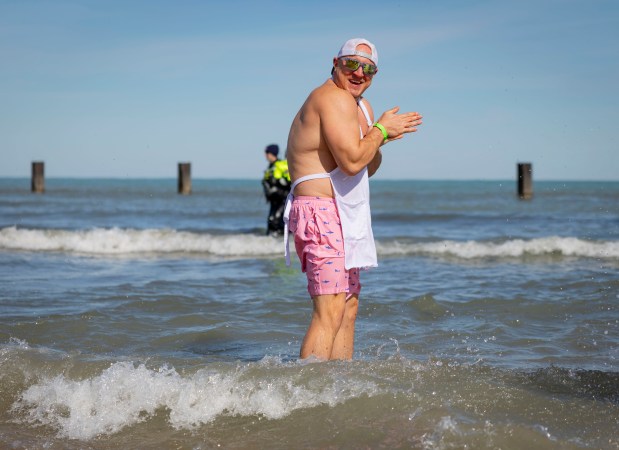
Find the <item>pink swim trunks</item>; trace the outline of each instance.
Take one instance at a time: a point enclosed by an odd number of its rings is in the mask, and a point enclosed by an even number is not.
[[[297,196],[293,200],[290,213],[289,228],[290,232],[294,237],[295,248],[300,260],[302,271],[306,273],[308,281],[308,293],[312,296],[345,292],[349,295],[359,294],[361,287],[359,280],[359,270],[355,268],[346,271],[344,264],[344,246],[341,226],[336,204],[334,198],[321,197]]]

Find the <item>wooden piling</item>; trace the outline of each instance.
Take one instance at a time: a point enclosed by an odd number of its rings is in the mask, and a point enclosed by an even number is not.
[[[520,199],[526,200],[531,199],[533,195],[532,174],[532,163],[518,163],[517,167],[518,189],[518,195]]]
[[[178,193],[180,194],[187,195],[191,193],[192,186],[191,185],[191,163],[178,163]]]
[[[33,161],[32,164],[31,189],[31,192],[36,193],[44,193],[45,189],[44,170],[44,162],[40,161]]]

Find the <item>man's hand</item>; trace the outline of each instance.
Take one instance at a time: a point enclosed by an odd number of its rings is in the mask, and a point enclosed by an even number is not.
[[[384,142],[389,142],[394,140],[401,139],[405,134],[417,131],[417,127],[422,124],[422,116],[417,112],[398,113],[399,107],[396,106],[382,114],[378,121],[380,124],[384,126],[388,135],[388,139]]]

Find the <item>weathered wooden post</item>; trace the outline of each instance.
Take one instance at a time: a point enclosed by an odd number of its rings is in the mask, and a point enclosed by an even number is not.
[[[518,163],[517,175],[518,179],[518,195],[520,199],[526,200],[531,199],[533,195],[532,176],[532,163]]]
[[[36,193],[42,193],[45,191],[44,168],[44,162],[40,161],[33,161],[32,164],[31,189],[31,192]]]
[[[178,193],[186,195],[191,193],[191,163],[178,163]]]

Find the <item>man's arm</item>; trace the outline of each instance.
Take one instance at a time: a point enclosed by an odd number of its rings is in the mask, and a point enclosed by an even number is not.
[[[330,91],[323,96],[319,110],[322,133],[331,152],[339,168],[348,175],[355,175],[373,161],[383,140],[382,133],[373,127],[368,132],[364,138],[360,140],[360,135],[356,100],[347,92],[339,89]]]
[[[368,176],[370,177],[374,175],[380,166],[382,161],[382,153],[380,149],[376,152],[376,154],[374,158],[368,165]]]
[[[395,107],[382,114],[379,121],[385,128],[388,134],[388,139],[384,142],[384,136],[378,128],[372,127],[363,139],[360,139],[357,109],[357,105],[353,97],[345,91],[332,90],[323,96],[319,109],[322,132],[328,146],[338,166],[345,174],[353,176],[371,163],[377,155],[379,147],[384,143],[400,139],[406,134],[417,131],[417,126],[421,124],[421,115],[415,112],[411,112],[398,114],[399,108]],[[373,170],[372,175],[380,164],[380,159],[371,164],[376,166]]]

